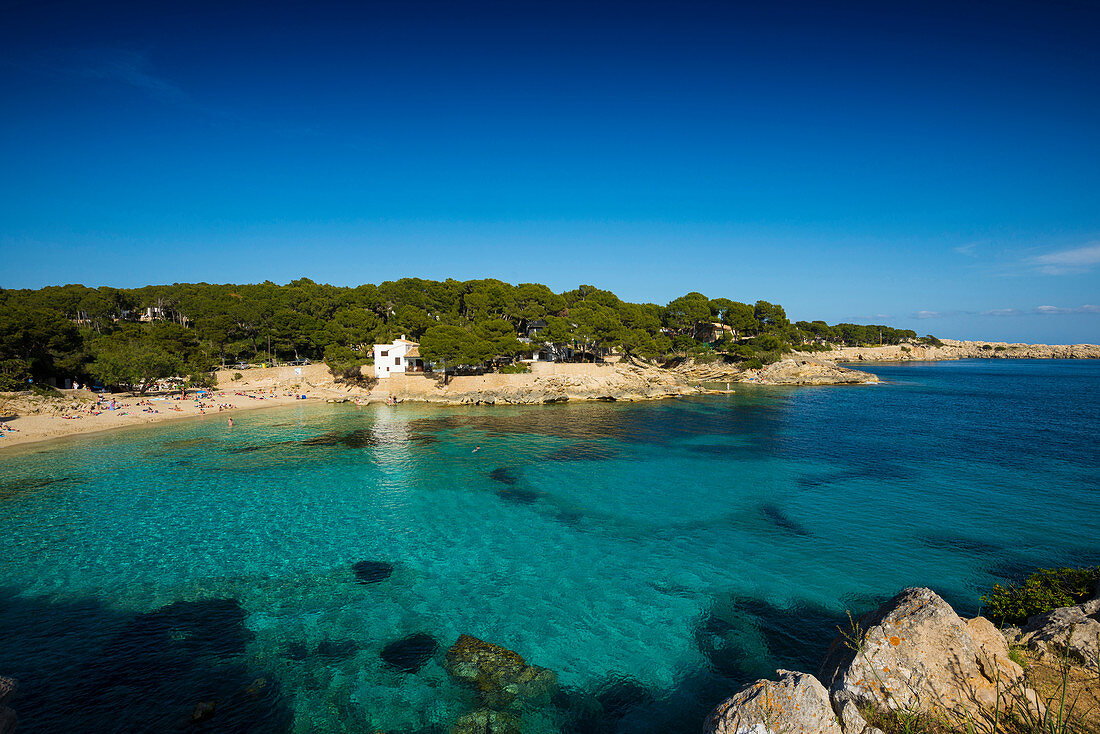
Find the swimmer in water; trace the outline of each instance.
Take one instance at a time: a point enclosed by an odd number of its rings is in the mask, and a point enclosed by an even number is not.
[[[476,452],[480,451],[481,447],[480,446],[476,446],[472,453],[476,453]]]
[[[228,425],[229,427],[233,427],[234,423],[232,418],[229,418],[228,421]]]

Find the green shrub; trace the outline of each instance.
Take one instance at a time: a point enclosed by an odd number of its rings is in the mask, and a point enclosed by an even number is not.
[[[56,388],[50,385],[33,383],[30,386],[32,393],[42,396],[51,397],[61,397],[62,393]]]
[[[997,346],[995,347],[995,351],[999,352],[1006,351],[1007,347],[1003,346]]]
[[[1063,607],[1076,605],[1088,599],[1095,593],[1100,576],[1100,567],[1083,568],[1039,569],[1027,577],[1021,584],[1003,587],[997,583],[989,594],[982,596],[981,600],[985,606],[985,615],[1000,624],[1024,624],[1029,617]]]
[[[232,380],[234,381],[241,380],[243,377],[242,373],[238,372],[235,372],[232,376]]]
[[[498,371],[503,374],[522,374],[530,372],[530,367],[525,363],[515,363],[517,364],[504,365]]]
[[[747,360],[743,363],[744,369],[759,369],[763,368],[764,364],[759,358],[754,357]]]

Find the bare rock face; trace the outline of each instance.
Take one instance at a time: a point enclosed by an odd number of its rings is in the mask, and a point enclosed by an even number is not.
[[[1100,669],[1100,593],[1096,598],[1077,606],[1060,608],[1031,618],[1020,633],[1020,643],[1035,650],[1057,654],[1067,653],[1091,669]]]
[[[1008,657],[1009,650],[1003,635],[985,618],[962,620],[943,599],[927,588],[909,588],[900,593],[876,611],[862,617],[851,631],[842,635],[833,643],[822,669],[822,680],[830,684],[834,705],[840,708],[849,702],[878,709],[926,713],[942,717],[961,726],[997,709],[1001,711],[1023,704],[1035,710],[1039,703],[1033,691],[1024,688],[1022,669]]]
[[[859,384],[879,381],[876,375],[837,366],[835,363],[825,360],[802,358],[786,359],[769,365],[760,371],[758,379],[762,384],[783,385],[816,385]]]
[[[502,709],[512,705],[547,703],[557,687],[557,676],[553,671],[529,664],[517,653],[501,646],[481,640],[470,635],[462,635],[446,654],[445,668],[456,680],[472,685],[478,692],[484,704],[491,709]]]
[[[758,680],[722,703],[710,714],[704,727],[705,734],[852,734],[842,728],[830,704],[828,693],[822,684],[812,675],[778,669],[778,681]],[[858,730],[863,732],[863,725],[859,725]]]

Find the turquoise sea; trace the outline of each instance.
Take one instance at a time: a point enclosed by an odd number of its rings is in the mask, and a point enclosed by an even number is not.
[[[983,591],[1043,565],[1100,563],[1100,363],[1093,361],[967,361],[870,366],[885,385],[782,389],[745,386],[735,394],[635,404],[596,403],[534,407],[473,407],[306,405],[239,414],[233,429],[215,417],[0,451],[0,673],[20,678],[20,732],[121,731],[282,732],[443,732],[477,705],[475,692],[454,684],[443,667],[443,653],[463,632],[498,643],[557,673],[562,687],[549,705],[515,711],[530,732],[696,732],[709,708],[745,682],[784,666],[814,672],[837,627],[908,585],[930,585],[965,613],[977,613]],[[216,701],[212,716],[188,725],[197,702]]]

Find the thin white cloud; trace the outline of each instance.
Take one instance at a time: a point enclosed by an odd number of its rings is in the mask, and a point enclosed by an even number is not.
[[[978,257],[976,250],[979,244],[980,243],[974,242],[954,247],[953,252],[970,257]]]
[[[84,63],[72,71],[82,76],[125,84],[143,91],[155,98],[176,103],[189,103],[192,99],[183,89],[173,82],[156,75],[151,71],[147,54],[129,50],[112,49],[97,52],[89,58],[85,58]]]
[[[1035,308],[1034,312],[1041,315],[1083,314],[1090,313],[1100,313],[1100,307],[1093,305],[1086,305],[1074,308],[1068,308],[1046,305],[1042,305]]]
[[[1026,310],[1011,308],[984,310],[981,315],[988,316],[1010,317],[1019,316],[1044,315],[1100,314],[1100,306],[1086,304],[1078,307],[1061,307],[1049,305],[1042,305]]]
[[[1056,251],[1027,258],[1025,262],[1033,269],[1041,273],[1051,275],[1058,275],[1082,273],[1089,271],[1100,263],[1100,242],[1091,242],[1083,246]]]

